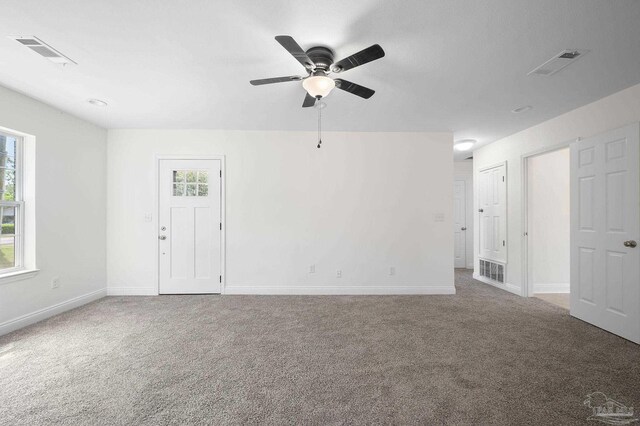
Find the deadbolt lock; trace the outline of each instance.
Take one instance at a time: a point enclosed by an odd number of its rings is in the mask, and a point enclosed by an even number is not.
[[[161,235],[157,238],[159,238],[159,240],[166,240],[167,237],[165,235]]]
[[[635,248],[637,245],[636,241],[632,240],[627,240],[629,241],[625,241],[624,244],[625,247]]]

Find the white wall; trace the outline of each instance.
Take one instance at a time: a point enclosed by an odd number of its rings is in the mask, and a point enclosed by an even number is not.
[[[523,285],[522,257],[523,247],[522,176],[522,155],[532,153],[574,141],[579,137],[589,137],[634,122],[640,121],[640,84],[627,89],[547,121],[478,149],[474,153],[474,176],[478,176],[478,169],[507,160],[507,197],[508,201],[507,214],[507,223],[508,235],[507,244],[509,260],[506,270],[508,287],[521,294]],[[474,235],[477,242],[477,216],[476,214]],[[475,263],[477,269],[478,260],[476,255]],[[477,208],[477,199],[473,206]]]
[[[466,260],[468,269],[473,269],[474,261],[474,247],[473,243],[474,233],[474,224],[473,185],[473,160],[466,160],[464,161],[458,161],[454,162],[454,180],[465,180],[466,196],[466,225],[467,229],[466,234]]]
[[[158,155],[226,155],[226,292],[294,293],[453,293],[452,185],[437,185],[453,180],[452,137],[451,133],[325,133],[322,148],[316,149],[316,132],[256,132],[197,130],[110,130],[108,137],[108,284],[109,294],[155,294],[157,286],[157,208],[154,158]],[[152,222],[144,222],[145,213],[154,215]],[[309,274],[309,265],[316,265],[316,273]],[[395,277],[389,274],[391,266],[397,268]],[[342,271],[342,278],[336,278],[337,269]],[[438,214],[443,214],[443,221],[436,221]]]
[[[529,158],[527,166],[528,182],[527,196],[528,200],[528,230],[529,280],[535,293],[560,293],[569,291],[570,255],[570,157],[569,147]]]
[[[36,263],[39,273],[33,278],[0,284],[0,335],[35,321],[105,295],[106,279],[106,131],[30,98],[0,86],[0,126],[35,136],[36,238]],[[60,288],[52,289],[50,283],[53,277],[60,277]]]

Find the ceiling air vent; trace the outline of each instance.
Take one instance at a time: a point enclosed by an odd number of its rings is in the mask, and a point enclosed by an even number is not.
[[[9,36],[9,38],[13,39],[34,52],[57,64],[65,65],[70,64],[77,64],[75,62],[41,40],[33,36]]]
[[[564,50],[530,72],[526,75],[537,75],[550,76],[556,73],[586,54],[589,50],[579,49],[567,49],[569,50]]]

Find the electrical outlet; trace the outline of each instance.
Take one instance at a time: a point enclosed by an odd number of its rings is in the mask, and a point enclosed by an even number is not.
[[[309,268],[309,273],[314,273],[316,272],[315,267],[315,265],[311,265]]]
[[[389,274],[390,276],[394,276],[396,272],[396,268],[392,266],[391,268],[390,266]]]
[[[51,281],[51,287],[52,289],[56,289],[59,288],[60,284],[60,278],[58,277],[54,277]]]
[[[342,272],[343,271],[339,270],[337,272],[337,278],[341,278],[342,276]]]

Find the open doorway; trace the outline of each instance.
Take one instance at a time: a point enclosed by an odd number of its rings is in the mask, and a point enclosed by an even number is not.
[[[525,159],[526,207],[525,211],[526,223],[526,249],[527,260],[526,277],[528,296],[534,296],[568,310],[570,301],[570,152],[569,147],[559,149],[531,156]]]

